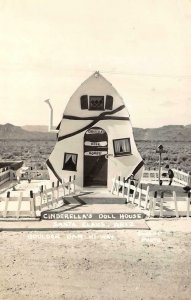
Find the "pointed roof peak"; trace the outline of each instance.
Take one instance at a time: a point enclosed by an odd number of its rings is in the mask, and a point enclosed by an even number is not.
[[[101,78],[105,80],[109,83],[111,84],[100,72],[99,70],[98,70],[94,72],[87,80],[90,78],[94,77],[98,79],[99,78]]]
[[[97,69],[96,73],[95,71],[93,75],[97,78],[100,76],[100,73]]]

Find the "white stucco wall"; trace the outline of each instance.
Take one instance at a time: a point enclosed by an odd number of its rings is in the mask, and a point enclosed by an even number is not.
[[[110,156],[108,158],[108,176],[107,180],[108,184],[108,188],[111,188],[112,178],[116,176],[128,177],[142,159],[137,149],[134,139],[130,120],[101,120],[92,127],[99,127],[105,130],[108,135],[108,153],[114,155],[113,144],[113,139],[130,138],[131,148],[132,154],[127,156],[118,157]],[[76,184],[81,187],[83,187],[84,159],[84,144],[84,135],[86,131],[86,130],[73,136],[62,140],[56,143],[55,147],[49,159],[56,172],[60,177],[66,179],[70,176],[76,175]],[[124,104],[123,100],[112,86],[104,77],[93,75],[83,83],[72,96],[69,101],[64,112],[64,115],[70,115],[80,117],[87,117],[98,116],[104,111],[81,110],[80,99],[81,95],[104,96],[109,95],[113,97],[113,110],[114,110]],[[62,119],[58,137],[60,138],[65,135],[72,133],[88,125],[93,121],[89,120],[74,120]],[[64,157],[64,153],[78,153],[77,172],[69,171],[62,171]],[[129,117],[129,113],[126,107],[112,116]],[[49,172],[51,181],[55,181],[55,177],[50,169]]]

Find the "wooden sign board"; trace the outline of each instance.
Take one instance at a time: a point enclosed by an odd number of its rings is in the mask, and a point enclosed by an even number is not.
[[[102,129],[96,128],[93,128],[89,129],[87,132],[86,130],[86,134],[103,134],[106,132]]]
[[[108,154],[107,153],[107,151],[88,151],[83,154],[86,156],[100,156]]]
[[[102,147],[107,146],[107,141],[94,142],[86,141],[85,140],[85,144],[84,142],[85,146],[98,146]]]
[[[47,211],[41,213],[41,219],[48,220],[108,220],[106,221],[113,220],[127,220],[136,220],[145,219],[146,215],[143,213],[96,213],[73,213],[53,212],[47,212]]]

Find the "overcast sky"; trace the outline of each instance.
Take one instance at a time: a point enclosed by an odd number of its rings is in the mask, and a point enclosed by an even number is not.
[[[133,126],[140,127],[157,127],[169,124],[181,124],[185,125],[191,123],[191,1],[186,0],[63,0],[0,0],[0,124],[11,123],[16,125],[35,124],[48,124],[49,118],[48,106],[43,102],[47,97],[51,99],[54,110],[54,120],[55,126],[59,122],[65,106],[68,100],[78,86],[95,71],[99,70],[114,86],[125,100],[130,113]]]

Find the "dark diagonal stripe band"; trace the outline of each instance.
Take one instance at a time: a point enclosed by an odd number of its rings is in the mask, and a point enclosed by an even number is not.
[[[144,164],[144,163],[142,160],[136,167],[132,173],[134,175],[139,171]]]
[[[119,111],[120,111],[126,107],[123,105],[121,106],[120,106],[116,109],[110,112],[104,112],[102,113],[94,119],[91,123],[80,129],[69,134],[62,136],[58,138],[58,141],[60,141],[75,135],[80,133],[90,128],[105,117],[105,115],[110,115],[114,114]]]
[[[47,165],[53,173],[58,180],[58,181],[62,183],[62,181],[58,174],[56,172],[51,163],[49,159],[46,161],[46,163]]]
[[[81,117],[68,115],[64,115],[63,118],[63,119],[76,120],[98,120],[96,119],[103,120],[129,120],[129,117],[125,117],[111,116],[103,116],[100,118],[99,116],[85,117]]]

